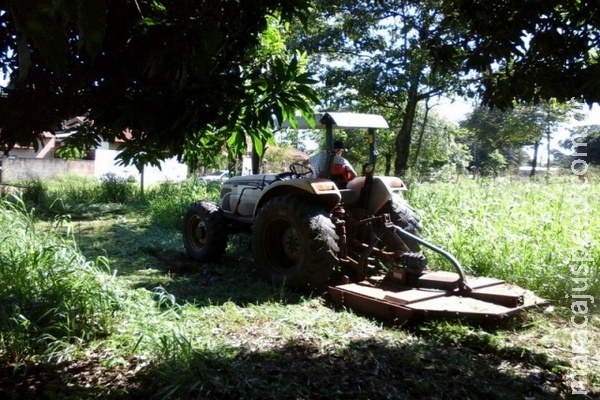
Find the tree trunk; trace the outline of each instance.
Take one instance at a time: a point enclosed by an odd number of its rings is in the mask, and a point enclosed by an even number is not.
[[[265,153],[267,149],[266,146],[266,140],[262,140],[263,152],[263,156],[260,156],[256,151],[253,145],[252,144],[251,155],[251,162],[252,174],[261,174],[262,162],[264,158],[264,151]],[[266,171],[262,171],[263,174]],[[243,158],[242,160],[242,165],[243,163]]]
[[[236,157],[232,156],[231,152],[229,152],[228,157],[228,169],[229,171],[231,176],[237,176],[241,175],[242,171],[243,161],[243,154],[241,154]]]
[[[145,187],[144,180],[144,166],[142,165],[140,173],[140,194],[143,199],[144,196],[144,185]]]
[[[550,170],[550,166],[551,148],[550,140],[551,138],[550,129],[547,129],[546,135],[547,137],[547,172],[551,171]]]
[[[537,160],[538,157],[539,141],[536,140],[534,144],[534,151],[532,160],[531,171],[530,176],[534,176],[536,172]]]
[[[252,147],[251,158],[251,162],[252,174],[259,174],[260,172],[261,158],[256,151],[253,145]]]
[[[390,176],[392,164],[392,155],[389,153],[385,153],[384,156],[384,175],[386,176]]]
[[[412,168],[417,166],[420,153],[424,136],[428,115],[430,108],[428,105],[428,101],[426,101],[425,104],[425,111],[421,127],[419,131],[419,136],[416,149],[415,150],[412,164]]]
[[[396,148],[396,156],[394,172],[394,176],[402,176],[407,171],[410,153],[410,149],[412,130],[414,120],[419,99],[418,97],[417,86],[411,86],[405,108],[404,116],[401,128],[397,135],[395,140]]]

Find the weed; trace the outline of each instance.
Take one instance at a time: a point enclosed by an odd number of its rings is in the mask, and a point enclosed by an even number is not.
[[[124,203],[133,202],[138,191],[131,181],[126,178],[120,177],[113,173],[107,173],[100,178],[100,188],[99,201],[106,203]]]
[[[111,277],[106,275],[106,266],[102,258],[87,263],[76,249],[73,243],[39,231],[35,228],[31,214],[27,214],[25,204],[2,202],[0,206],[0,277],[0,297],[1,301],[0,314],[0,344],[4,353],[17,360],[50,347],[53,342],[72,342],[80,339],[87,340],[108,334],[111,330],[112,322],[111,314],[119,305],[119,294],[111,289]]]
[[[590,184],[586,191],[569,194],[567,181],[555,180],[551,184],[532,182],[516,184],[509,180],[479,181],[464,179],[451,184],[438,183],[434,185],[414,185],[407,195],[413,206],[421,213],[424,230],[422,236],[455,254],[469,274],[498,277],[527,288],[559,304],[568,305],[565,296],[571,293],[575,283],[572,279],[571,263],[577,230],[585,230],[585,235],[591,239],[586,248],[591,259],[590,265],[600,265],[600,247],[593,243],[600,235],[600,220],[591,210],[583,219],[580,211],[568,202],[569,195],[581,197],[590,204],[594,204],[600,193],[600,187]],[[600,296],[600,270],[591,267],[587,276],[587,293],[596,297]],[[434,268],[450,268],[443,259],[434,254],[429,257]],[[584,221],[585,225],[577,226],[577,221]]]
[[[32,179],[34,180],[29,180],[24,183],[25,189],[23,193],[22,198],[25,203],[29,208],[42,207],[46,206],[48,203],[48,187],[42,180],[38,179]]]

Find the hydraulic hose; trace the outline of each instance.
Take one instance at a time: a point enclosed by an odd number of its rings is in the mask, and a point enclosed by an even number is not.
[[[386,225],[393,227],[400,235],[404,237],[409,238],[430,249],[441,255],[449,261],[454,267],[459,277],[458,286],[459,284],[459,290],[466,291],[470,292],[472,289],[468,286],[466,281],[466,277],[462,268],[458,260],[452,255],[439,247],[432,244],[413,234],[408,232],[402,228],[398,226],[391,223],[386,223]]]

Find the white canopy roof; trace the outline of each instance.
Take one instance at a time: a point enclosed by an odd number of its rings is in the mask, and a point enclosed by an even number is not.
[[[326,113],[316,113],[314,118],[315,120],[315,126],[311,127],[304,117],[297,117],[298,129],[325,129],[325,124],[320,122],[325,115],[330,116],[334,122],[332,126],[333,129],[371,128],[382,129],[386,129],[390,127],[383,116],[374,114],[367,114],[347,112],[328,112]],[[282,128],[292,128],[288,121],[287,121],[282,124]]]

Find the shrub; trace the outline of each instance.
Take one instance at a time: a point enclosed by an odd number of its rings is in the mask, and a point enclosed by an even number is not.
[[[114,203],[127,203],[132,202],[136,199],[137,191],[134,185],[126,178],[120,177],[113,173],[107,173],[100,178],[100,192],[99,199],[101,202]]]
[[[29,208],[41,208],[46,207],[49,203],[50,197],[48,191],[48,187],[42,180],[38,179],[33,179],[24,182],[23,185],[26,188],[23,192],[22,198],[25,204]]]

